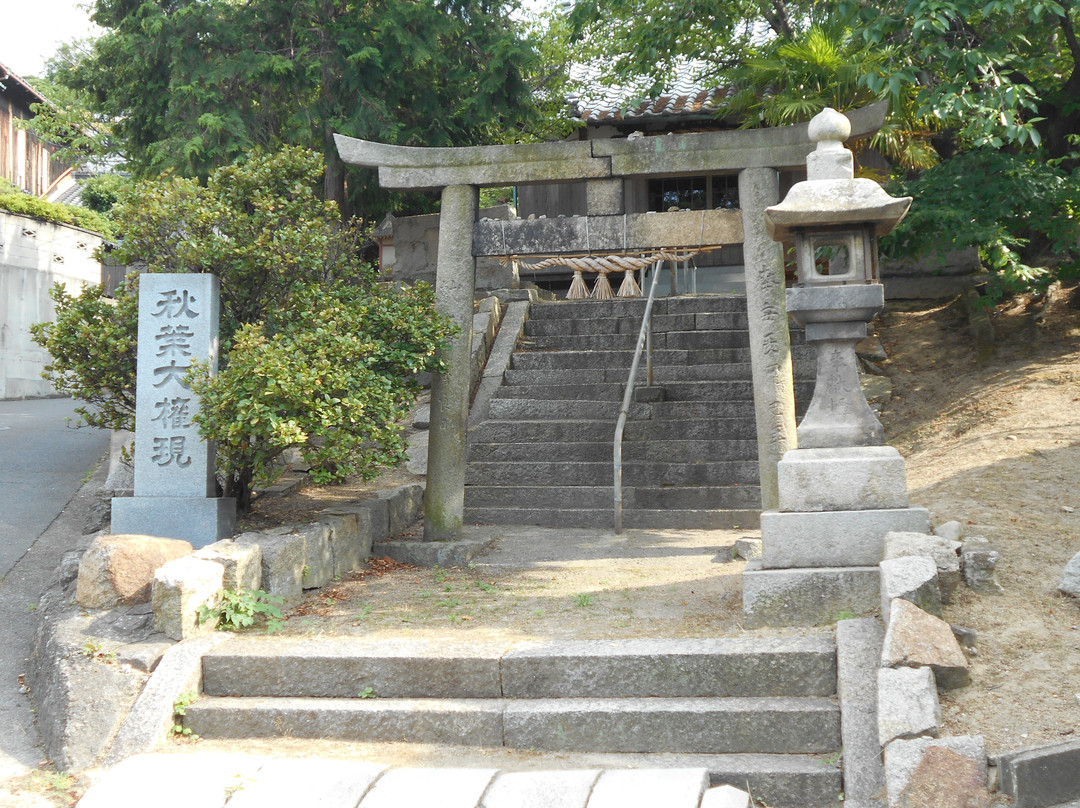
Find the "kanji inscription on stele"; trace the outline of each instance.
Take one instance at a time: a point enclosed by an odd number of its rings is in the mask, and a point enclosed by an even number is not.
[[[139,304],[135,463],[135,496],[203,497],[215,495],[213,447],[201,438],[194,420],[199,405],[198,398],[187,385],[186,376],[194,360],[208,364],[216,370],[218,342],[219,284],[216,275],[144,273],[139,278]]]

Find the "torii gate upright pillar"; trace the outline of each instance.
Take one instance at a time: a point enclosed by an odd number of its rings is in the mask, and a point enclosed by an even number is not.
[[[786,310],[784,273],[780,244],[771,239],[765,227],[764,212],[766,208],[779,202],[779,186],[777,170],[767,167],[744,168],[739,175],[739,191],[743,222],[744,264],[760,480],[760,488],[763,510],[771,510],[779,508],[777,464],[785,452],[797,446],[792,360]]]
[[[478,188],[470,185],[451,185],[444,188],[441,195],[439,242],[436,269],[436,309],[450,319],[460,331],[438,355],[446,365],[445,373],[433,374],[425,503],[424,541],[446,541],[458,538],[463,524],[467,423],[468,419],[475,263],[472,251],[473,229],[478,213]]]

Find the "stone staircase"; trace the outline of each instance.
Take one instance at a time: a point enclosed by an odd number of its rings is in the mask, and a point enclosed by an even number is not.
[[[500,768],[499,749],[558,753],[558,768],[706,768],[713,785],[727,783],[748,789],[766,805],[808,808],[836,805],[843,787],[838,763],[841,738],[835,647],[831,637],[588,641],[555,641],[533,644],[412,638],[398,640],[342,639],[300,640],[237,638],[216,647],[203,658],[203,697],[186,708],[185,727],[207,739],[284,737],[377,743],[435,744],[462,747],[459,767]]]
[[[613,523],[612,440],[646,301],[640,299],[533,303],[524,332],[484,421],[470,432],[465,497],[466,523],[539,525],[555,527],[608,527]],[[625,431],[623,448],[624,525],[641,528],[749,528],[758,526],[760,500],[747,316],[745,298],[720,296],[658,298],[653,308],[653,388],[639,390]],[[802,413],[812,394],[814,371],[813,350],[802,344],[801,330],[793,330],[797,410]],[[643,360],[638,384],[646,383]]]

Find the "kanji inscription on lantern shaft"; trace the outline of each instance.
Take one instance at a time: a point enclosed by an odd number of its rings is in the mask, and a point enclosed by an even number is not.
[[[137,386],[135,466],[135,496],[206,497],[215,495],[213,447],[201,439],[193,419],[198,410],[198,399],[186,385],[186,376],[193,361],[208,363],[215,370],[217,357],[219,288],[217,276],[209,274],[170,274],[151,273],[140,275],[139,335]]]

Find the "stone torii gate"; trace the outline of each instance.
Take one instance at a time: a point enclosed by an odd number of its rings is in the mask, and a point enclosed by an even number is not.
[[[793,384],[781,248],[767,234],[763,210],[779,202],[778,170],[804,167],[812,147],[805,124],[774,128],[531,144],[447,148],[395,146],[335,135],[336,145],[345,164],[378,168],[382,188],[406,190],[442,189],[436,275],[436,307],[461,329],[443,356],[448,371],[433,379],[424,528],[425,541],[448,541],[459,537],[463,522],[475,262],[477,255],[550,255],[554,253],[636,251],[696,248],[743,242],[755,413],[763,509],[778,507],[777,463],[787,450],[796,448]],[[624,209],[623,179],[634,177],[657,177],[737,170],[741,210],[627,214]],[[478,188],[585,180],[588,216],[538,220],[478,221]],[[853,139],[873,134],[882,125],[887,105],[882,102],[849,113]]]

